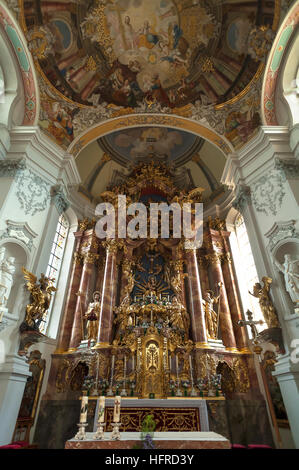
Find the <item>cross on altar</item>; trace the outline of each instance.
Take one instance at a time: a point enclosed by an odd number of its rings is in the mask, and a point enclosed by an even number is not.
[[[240,320],[238,321],[238,325],[242,327],[246,326],[250,326],[253,338],[253,342],[256,343],[257,341],[256,342],[259,333],[258,332],[256,326],[256,325],[260,324],[260,325],[264,324],[264,321],[260,320],[258,321],[254,321],[253,318],[253,313],[249,310],[247,310],[246,314],[248,318],[248,320]]]

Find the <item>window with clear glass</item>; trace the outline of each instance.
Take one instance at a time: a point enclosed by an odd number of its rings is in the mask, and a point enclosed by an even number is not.
[[[253,292],[253,287],[255,283],[259,282],[258,276],[248,236],[245,224],[243,217],[239,214],[235,220],[234,231],[231,235],[231,245],[238,282],[242,302],[244,311],[250,310],[253,314],[254,321],[264,320],[259,304],[259,300],[248,292]],[[257,330],[260,331],[265,327],[262,325],[257,325]],[[249,327],[248,331],[251,338],[252,336],[251,331]]]
[[[67,237],[69,228],[69,224],[65,216],[62,214],[59,219],[56,229],[54,240],[52,245],[51,252],[46,272],[46,277],[52,279],[54,287],[57,287],[58,283],[60,270],[63,258]],[[46,318],[43,318],[39,328],[42,333],[46,334],[50,318],[54,303],[55,296],[55,292],[53,292],[51,300],[51,304]]]

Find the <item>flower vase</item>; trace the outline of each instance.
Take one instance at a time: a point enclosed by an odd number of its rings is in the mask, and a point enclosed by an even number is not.
[[[130,396],[133,397],[134,395],[134,391],[132,388],[131,391]]]
[[[188,395],[188,391],[185,387],[184,392],[184,396],[187,397]]]
[[[171,396],[175,396],[175,392],[173,388],[171,391]]]

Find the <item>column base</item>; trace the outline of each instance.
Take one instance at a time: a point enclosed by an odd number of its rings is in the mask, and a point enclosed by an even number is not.
[[[111,344],[107,342],[98,342],[100,343],[96,343],[95,346],[92,347],[93,350],[100,349],[106,349],[111,347]]]
[[[215,349],[210,345],[208,344],[210,343],[204,342],[196,342],[195,344],[195,348],[198,349]]]
[[[241,354],[251,354],[252,356],[253,352],[247,347],[243,348],[242,348],[237,351]]]
[[[239,350],[235,347],[227,347],[226,346],[225,351],[236,353],[239,353]]]
[[[68,353],[72,353],[77,351],[77,348],[70,348],[65,352]]]

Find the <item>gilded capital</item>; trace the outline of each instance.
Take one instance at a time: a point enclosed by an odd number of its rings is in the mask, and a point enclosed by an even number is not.
[[[84,264],[86,264],[90,263],[94,264],[99,257],[101,255],[94,253],[89,252],[84,255]]]
[[[74,256],[74,262],[76,265],[80,265],[82,262],[82,257],[80,253],[79,252],[75,252],[73,256]]]
[[[214,252],[206,255],[205,254],[205,258],[208,264],[216,265],[220,263],[220,255],[218,255],[218,254]]]

